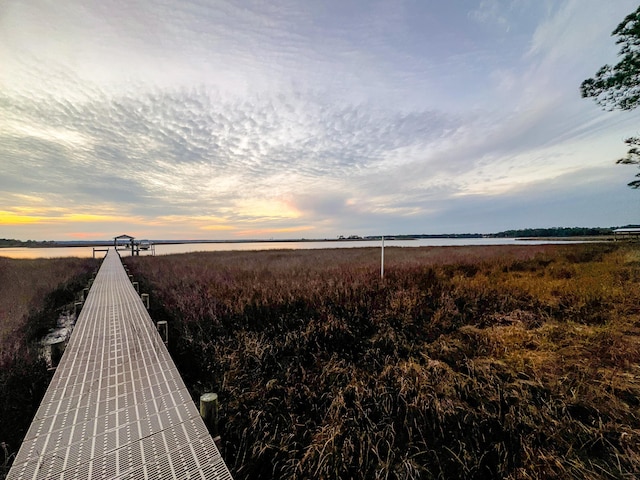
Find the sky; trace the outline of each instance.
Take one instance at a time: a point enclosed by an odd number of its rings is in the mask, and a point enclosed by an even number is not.
[[[122,234],[154,239],[273,239],[430,233],[488,233],[528,227],[613,226],[640,223],[640,192],[625,186],[637,172],[636,167],[614,164],[626,151],[624,139],[638,133],[639,112],[607,112],[590,99],[581,99],[578,86],[606,63],[616,63],[618,50],[611,32],[638,4],[628,0],[269,0],[102,0],[98,1],[0,0],[0,238],[47,240],[107,239]]]

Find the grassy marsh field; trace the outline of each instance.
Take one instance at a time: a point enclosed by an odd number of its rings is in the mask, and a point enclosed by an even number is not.
[[[637,478],[640,468],[640,248],[629,244],[585,244],[464,247],[387,248],[385,280],[379,278],[379,249],[216,252],[125,259],[144,290],[152,294],[152,318],[171,321],[170,350],[194,398],[206,391],[218,391],[222,402],[223,455],[237,478],[509,478]],[[98,262],[88,259],[17,260],[0,258],[1,363],[0,368],[0,439],[16,451],[50,378],[31,343],[85,284]]]
[[[81,277],[86,277],[99,266],[99,261],[83,258],[23,259],[2,258],[0,250],[0,285],[2,286],[0,294],[0,351],[2,355],[12,354],[31,339],[24,337],[31,333],[29,329],[34,326],[28,323],[29,316],[54,304],[64,302],[74,288],[83,289],[85,282]]]
[[[21,260],[0,257],[0,441],[8,445],[7,450],[0,448],[0,478],[2,478],[10,461],[7,457],[16,453],[44,394],[51,377],[43,360],[39,358],[39,347],[37,343],[55,323],[63,309],[72,308],[78,292],[85,286],[92,273],[99,265],[99,261],[91,259],[69,258]]]
[[[223,454],[236,479],[429,478],[638,478],[640,464],[640,248],[626,244],[400,248],[387,248],[385,280],[379,278],[379,249],[245,252],[215,252],[125,259],[137,278],[152,295],[152,318],[169,320],[172,327],[170,349],[194,397],[206,391],[219,392],[222,403]]]

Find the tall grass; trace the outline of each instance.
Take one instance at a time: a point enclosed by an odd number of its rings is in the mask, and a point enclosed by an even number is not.
[[[173,331],[171,350],[194,396],[207,391],[218,391],[223,405],[223,453],[236,478],[428,478],[632,478],[640,472],[640,342],[640,264],[634,247],[611,245],[387,249],[386,279],[379,279],[378,251],[372,249],[272,252],[220,252],[126,259],[137,277],[146,281],[156,307],[151,316],[171,319]]]
[[[73,258],[18,260],[0,257],[0,479],[4,475],[20,445],[50,381],[50,374],[45,363],[40,357],[38,341],[56,322],[61,312],[66,309],[73,309],[73,302],[99,264],[97,260]]]
[[[0,284],[2,288],[0,292],[0,354],[12,353],[23,345],[25,332],[29,315],[44,309],[47,301],[62,304],[73,300],[68,298],[78,286],[75,284],[82,283],[81,290],[84,285],[82,277],[86,277],[99,265],[98,261],[92,259],[70,258],[38,259],[13,259],[0,256]],[[66,298],[46,298],[58,288],[58,295],[66,296]],[[52,318],[53,326],[58,318]]]

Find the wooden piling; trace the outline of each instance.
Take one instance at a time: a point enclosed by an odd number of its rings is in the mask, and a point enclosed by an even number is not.
[[[147,310],[149,310],[150,306],[149,298],[149,294],[145,293],[143,293],[142,295],[141,293],[141,298]]]
[[[218,436],[218,414],[219,406],[217,393],[206,393],[200,396],[200,414],[214,439]]]
[[[66,347],[66,340],[62,339],[54,343],[50,344],[51,354],[51,360],[52,364],[50,365],[54,368],[57,367],[64,352]]]
[[[161,338],[162,338],[164,345],[168,345],[168,326],[167,321],[158,321],[156,326]]]

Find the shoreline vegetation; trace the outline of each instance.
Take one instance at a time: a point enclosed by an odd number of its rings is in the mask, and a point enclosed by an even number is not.
[[[640,471],[640,281],[640,252],[631,244],[621,242],[572,245],[532,245],[396,248],[386,250],[385,279],[380,279],[379,252],[376,248],[321,250],[192,253],[157,257],[128,257],[124,260],[152,298],[152,319],[170,321],[170,350],[195,401],[204,392],[217,392],[221,401],[222,452],[236,479],[309,478],[465,478],[469,479],[628,478]]]
[[[562,239],[569,241],[574,240],[613,241],[613,232],[616,227],[607,228],[595,227],[556,227],[554,228],[532,228],[506,231],[488,234],[471,233],[453,234],[411,234],[385,235],[385,239],[392,240],[439,239],[448,238],[452,239],[479,238],[514,238],[519,240]],[[281,239],[240,239],[226,240],[204,239],[197,240],[189,239],[176,240],[160,239],[151,240],[155,245],[170,244],[208,243],[272,243],[295,242],[320,242],[365,241],[380,240],[381,236],[340,235],[336,238],[323,238],[311,239],[303,238]],[[68,247],[107,247],[113,245],[113,240],[96,240],[58,241],[52,240],[44,241],[8,239],[0,239],[0,248],[45,248]],[[637,227],[634,225],[629,225],[624,228]]]
[[[3,478],[26,433],[51,379],[52,374],[41,356],[40,340],[55,324],[63,311],[73,311],[73,303],[101,262],[88,258],[26,259],[12,259],[0,257],[0,355],[0,440],[7,447],[0,449],[0,478]]]
[[[217,392],[221,401],[220,426],[223,456],[236,479],[315,478],[466,479],[632,478],[640,467],[640,249],[628,242],[536,245],[522,245],[385,248],[385,278],[381,280],[378,248],[205,252],[123,258],[142,290],[151,293],[151,318],[170,322],[169,350],[195,402],[205,392]],[[29,422],[49,380],[42,363],[0,367],[0,393],[18,388],[19,395],[2,394],[2,416]],[[32,260],[13,260],[12,271],[36,265]],[[9,301],[26,301],[14,292]],[[54,265],[38,259],[45,271]],[[28,274],[37,279],[37,267]]]

